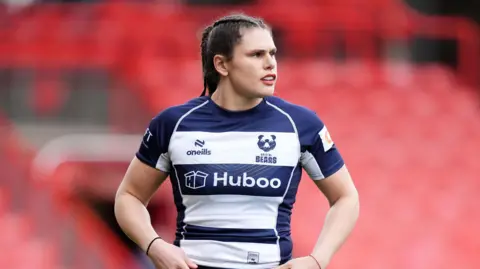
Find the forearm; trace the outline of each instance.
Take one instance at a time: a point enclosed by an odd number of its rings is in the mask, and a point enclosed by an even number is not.
[[[339,249],[345,241],[353,229],[358,218],[359,212],[359,207],[358,196],[340,198],[330,209],[326,216],[325,223],[312,254],[319,262],[323,269],[327,267],[332,257]]]
[[[115,202],[115,214],[117,221],[125,234],[141,248],[145,250],[152,239],[158,236],[151,224],[151,220],[150,215],[145,206],[135,197],[127,193],[117,195]]]

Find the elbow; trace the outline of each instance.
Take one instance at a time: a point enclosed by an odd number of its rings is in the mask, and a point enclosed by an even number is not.
[[[130,207],[131,200],[129,196],[131,196],[125,189],[121,188],[119,188],[116,193],[115,195],[114,204],[114,214],[118,221],[119,216],[121,216],[124,211],[128,210]]]
[[[355,191],[355,193],[349,196],[348,199],[352,213],[352,214],[356,216],[355,218],[358,218],[360,211],[360,201],[359,196],[357,191]]]
[[[358,192],[356,190],[347,193],[331,203],[330,202],[330,207],[333,207],[338,204],[342,204],[347,207],[349,208],[352,213],[353,214],[358,215],[360,210],[360,201]]]
[[[358,194],[357,195],[354,201],[355,201],[354,204],[354,209],[355,213],[357,216],[358,218],[360,211],[360,202]]]
[[[115,210],[117,210],[117,208],[121,203],[127,193],[127,191],[126,193],[123,187],[122,189],[121,185],[117,190],[117,191],[115,195],[114,202]]]
[[[354,195],[351,195],[345,196],[339,199],[336,203],[332,205],[331,209],[336,209],[334,210],[341,211],[345,216],[349,216],[348,217],[352,224],[357,222],[358,219],[360,214],[360,205],[358,193]]]
[[[118,221],[118,218],[122,209],[122,204],[123,204],[122,200],[124,200],[125,195],[126,194],[118,191],[117,192],[115,196],[114,203],[114,214]]]
[[[357,209],[358,211],[360,207],[360,200],[359,195],[357,190],[355,188],[355,190],[351,192],[347,195],[346,195],[345,199],[349,201],[350,204],[351,202],[352,207]]]
[[[360,204],[360,200],[359,195],[357,190],[355,188],[355,191],[351,191],[353,192],[347,196],[352,202],[353,203],[354,203],[358,208]]]
[[[135,193],[131,191],[127,188],[122,188],[122,186],[120,186],[116,193],[115,198],[115,206],[120,205],[125,203],[136,202],[140,203],[146,207],[148,205],[149,201],[150,200],[144,199],[142,199],[140,195],[136,195]]]
[[[122,198],[126,193],[126,192],[121,189],[123,188],[118,188],[117,193],[116,191],[114,202],[115,200],[115,204],[117,204]]]

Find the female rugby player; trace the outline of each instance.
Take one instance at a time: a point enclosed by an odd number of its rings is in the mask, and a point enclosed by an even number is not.
[[[153,118],[148,127],[139,148],[126,173],[116,195],[115,210],[116,217],[124,232],[143,249],[158,269],[186,269],[190,268],[211,269],[242,268],[263,269],[268,268],[325,269],[336,252],[344,242],[355,225],[359,212],[358,194],[343,160],[323,123],[313,111],[273,96],[277,75],[276,49],[270,29],[262,20],[243,15],[234,15],[221,18],[205,29],[201,44],[202,63],[204,78],[204,91],[202,95],[183,104],[166,109]],[[317,243],[309,256],[293,259],[290,232],[290,216],[303,169],[330,202],[330,208]],[[171,179],[177,212],[177,229],[175,241],[171,244],[161,239],[152,227],[146,205],[167,176]]]

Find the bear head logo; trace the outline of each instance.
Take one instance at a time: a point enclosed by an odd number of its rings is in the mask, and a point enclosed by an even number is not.
[[[261,135],[259,137],[258,135],[258,140],[257,144],[259,148],[263,150],[264,152],[268,152],[272,150],[276,147],[276,136],[274,135],[267,136]]]

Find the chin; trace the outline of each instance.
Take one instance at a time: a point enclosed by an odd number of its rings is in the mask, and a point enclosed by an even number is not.
[[[257,93],[259,97],[262,97],[273,96],[275,91],[275,86],[271,86],[267,87],[263,87],[263,88],[258,90]]]
[[[275,85],[271,86],[267,86],[261,85],[263,86],[253,88],[253,87],[243,92],[243,94],[249,98],[262,98],[264,97],[273,96],[275,91]]]

